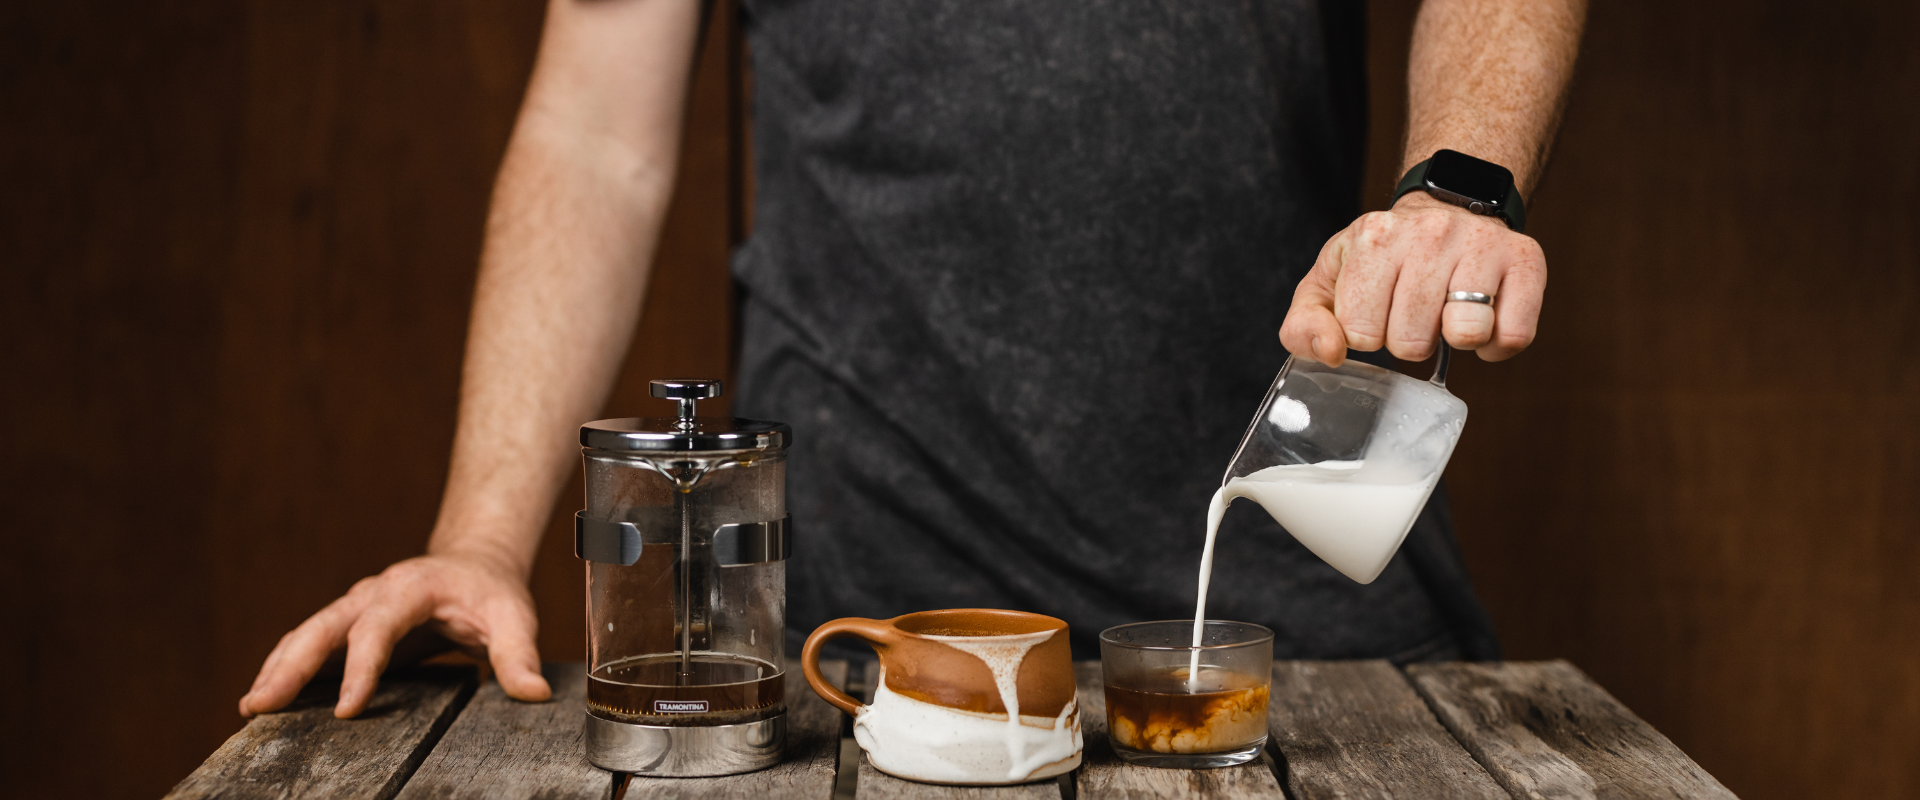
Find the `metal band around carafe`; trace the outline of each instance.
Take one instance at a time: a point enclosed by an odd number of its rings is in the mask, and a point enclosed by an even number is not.
[[[715,559],[720,566],[732,566],[783,561],[791,555],[791,515],[779,519],[765,522],[723,525],[716,529],[712,539],[712,547]]]
[[[715,529],[712,538],[712,549],[716,562],[722,566],[737,566],[785,560],[791,553],[791,515],[779,519],[763,522],[722,525]],[[640,558],[643,547],[640,531],[632,523],[589,519],[583,510],[576,513],[576,556],[587,561],[630,566]]]

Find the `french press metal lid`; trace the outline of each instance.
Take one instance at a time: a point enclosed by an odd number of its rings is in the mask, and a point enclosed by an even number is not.
[[[790,427],[781,423],[746,419],[697,416],[697,401],[721,396],[723,384],[718,380],[653,380],[650,389],[652,397],[675,400],[679,405],[678,417],[650,417],[601,420],[582,426],[580,436],[581,446],[600,450],[657,453],[685,452],[690,453],[750,449],[785,448],[792,437]]]

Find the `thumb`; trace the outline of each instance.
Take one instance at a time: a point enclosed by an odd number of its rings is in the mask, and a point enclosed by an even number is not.
[[[1284,347],[1293,354],[1336,367],[1344,361],[1347,349],[1345,330],[1334,313],[1332,292],[1319,281],[1316,275],[1308,275],[1298,287],[1292,304],[1280,330],[1280,338]]]
[[[1348,344],[1343,326],[1336,315],[1335,286],[1347,255],[1348,231],[1343,231],[1328,242],[1322,249],[1314,265],[1298,284],[1279,334],[1282,344],[1290,353],[1337,368],[1345,359]]]
[[[497,615],[488,643],[489,661],[505,693],[514,699],[529,702],[542,702],[551,698],[551,689],[541,672],[541,664],[534,638],[536,624],[529,614],[508,611]]]

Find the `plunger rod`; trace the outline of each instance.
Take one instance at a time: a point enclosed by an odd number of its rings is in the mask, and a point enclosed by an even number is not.
[[[680,624],[682,637],[678,675],[680,686],[693,684],[691,665],[691,630],[692,626],[691,603],[691,532],[686,493],[678,491],[676,486],[675,496],[681,525],[681,543],[679,563],[680,603]]]

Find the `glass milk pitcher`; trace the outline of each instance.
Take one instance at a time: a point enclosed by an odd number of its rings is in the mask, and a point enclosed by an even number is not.
[[[1351,360],[1336,368],[1298,357],[1289,358],[1264,399],[1229,466],[1212,512],[1215,525],[1226,504],[1239,497],[1252,498],[1307,548],[1347,576],[1365,585],[1377,578],[1404,539],[1436,485],[1462,433],[1467,413],[1467,405],[1444,388],[1449,348],[1442,346],[1435,376],[1426,382],[1383,368]]]

